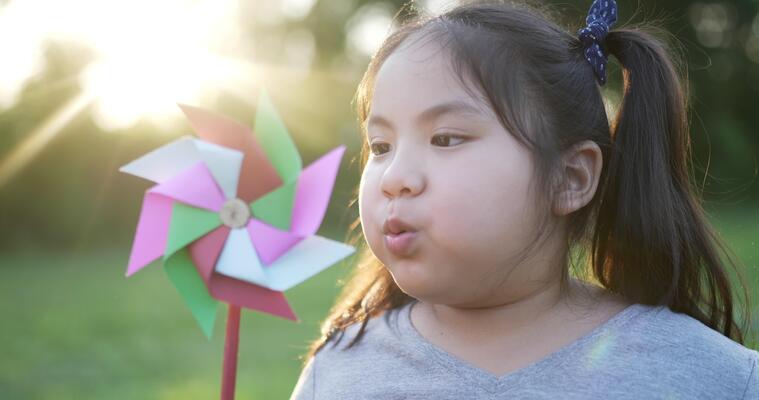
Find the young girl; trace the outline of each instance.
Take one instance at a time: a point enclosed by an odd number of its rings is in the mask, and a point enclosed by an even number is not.
[[[506,3],[462,5],[436,17],[409,20],[389,36],[373,58],[357,92],[359,118],[366,142],[359,196],[360,223],[367,245],[365,256],[323,326],[323,336],[313,344],[291,399],[759,399],[759,352],[743,347],[745,326],[738,326],[729,276],[716,235],[710,229],[691,182],[685,83],[665,43],[646,27],[609,30],[618,17],[614,0],[595,0],[583,28],[575,35],[559,27],[545,11]],[[607,81],[607,56],[614,55],[622,69],[625,93],[610,125],[599,88]]]

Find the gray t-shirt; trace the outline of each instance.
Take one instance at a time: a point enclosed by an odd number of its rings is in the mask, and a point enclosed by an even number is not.
[[[400,308],[387,312],[369,321],[363,338],[350,349],[343,348],[355,335],[360,324],[351,325],[336,347],[330,341],[305,365],[290,400],[329,399],[675,399],[759,399],[759,353],[738,344],[686,314],[675,313],[665,306],[631,305],[586,335],[540,360],[503,376],[495,376],[456,357],[425,339],[411,323],[410,310],[415,301]]]

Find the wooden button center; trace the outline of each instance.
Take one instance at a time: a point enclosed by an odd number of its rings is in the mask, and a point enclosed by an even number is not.
[[[226,202],[219,213],[221,221],[231,228],[241,228],[245,226],[250,218],[251,214],[249,207],[245,202],[239,199],[233,199]]]

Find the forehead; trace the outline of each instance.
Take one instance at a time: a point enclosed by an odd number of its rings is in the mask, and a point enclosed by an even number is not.
[[[445,103],[464,103],[476,108],[484,116],[491,114],[483,99],[472,98],[472,94],[479,94],[478,89],[471,93],[465,89],[460,79],[453,71],[448,51],[440,46],[436,40],[413,40],[403,44],[386,59],[377,73],[371,105],[370,115],[388,116],[392,118],[417,115],[432,106]]]

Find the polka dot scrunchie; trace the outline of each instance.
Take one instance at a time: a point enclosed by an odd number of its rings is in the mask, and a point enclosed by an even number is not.
[[[612,25],[617,21],[617,5],[615,0],[594,0],[589,10],[586,20],[586,26],[578,31],[579,38],[585,48],[584,52],[586,59],[593,68],[596,76],[601,85],[606,84],[606,67],[608,58],[601,46]]]

